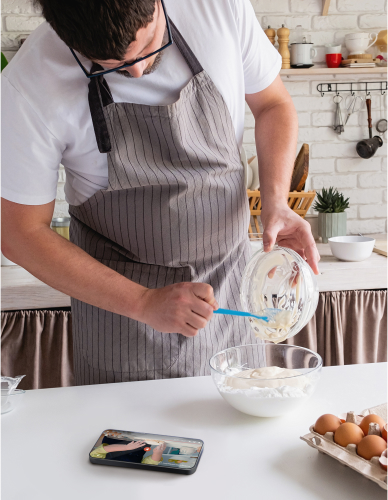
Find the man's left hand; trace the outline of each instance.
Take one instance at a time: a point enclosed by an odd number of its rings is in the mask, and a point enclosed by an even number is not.
[[[276,242],[280,246],[290,248],[298,253],[301,257],[305,259],[312,269],[315,274],[319,274],[318,265],[320,258],[311,230],[310,224],[303,219],[285,204],[272,205],[267,209],[262,209],[261,219],[264,230],[263,237],[264,251],[267,252],[271,251]]]

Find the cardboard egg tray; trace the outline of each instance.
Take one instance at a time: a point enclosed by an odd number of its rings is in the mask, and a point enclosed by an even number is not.
[[[382,488],[387,490],[387,471],[383,470],[379,463],[379,457],[374,457],[368,461],[357,455],[356,450],[356,445],[350,444],[345,448],[339,445],[334,442],[334,432],[328,432],[323,436],[314,431],[314,425],[309,427],[310,433],[300,437],[307,444],[321,452],[326,454],[363,475],[365,477],[376,483]],[[361,422],[362,417],[370,413],[381,414],[381,411],[376,411],[380,406],[363,411],[361,416],[359,417]],[[386,422],[386,416],[380,415]]]

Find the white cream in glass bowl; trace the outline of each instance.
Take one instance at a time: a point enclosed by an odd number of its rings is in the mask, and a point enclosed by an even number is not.
[[[294,411],[305,403],[314,392],[320,377],[322,365],[322,358],[316,353],[306,348],[290,345],[261,343],[229,348],[218,353],[211,358],[210,363],[212,378],[220,394],[226,402],[236,409],[244,413],[259,417],[274,417],[284,415]]]
[[[251,237],[251,242],[254,252],[244,271],[240,291],[240,295],[242,310],[257,315],[266,315],[267,311],[277,310],[269,322],[252,318],[248,318],[257,338],[277,343],[294,336],[306,325],[313,315],[318,304],[319,290],[315,275],[306,261],[291,249],[276,246],[269,254],[264,252],[261,240]]]

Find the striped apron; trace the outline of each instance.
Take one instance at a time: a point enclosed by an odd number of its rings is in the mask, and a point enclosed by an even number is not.
[[[131,280],[148,288],[158,288],[181,282],[204,282],[211,285],[220,307],[240,309],[239,290],[242,273],[250,255],[248,236],[249,209],[238,145],[231,117],[223,98],[175,26],[171,22],[173,38],[194,76],[180,94],[179,100],[168,106],[153,106],[114,102],[109,88],[103,76],[92,78],[89,85],[89,103],[99,151],[108,154],[108,188],[97,192],[82,205],[70,207],[71,220],[70,240],[95,259]],[[250,342],[252,338],[251,329],[243,318],[217,315],[193,338],[158,332],[147,325],[76,300],[72,299],[75,377],[77,385],[204,375],[209,374],[209,358],[221,349]]]

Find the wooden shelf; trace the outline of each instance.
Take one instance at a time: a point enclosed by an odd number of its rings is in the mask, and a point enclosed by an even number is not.
[[[313,76],[318,75],[333,75],[334,78],[337,75],[364,74],[377,75],[381,75],[383,76],[387,74],[387,67],[361,68],[340,68],[314,67],[315,68],[299,69],[283,69],[280,71],[280,75],[289,77],[290,76],[309,75]]]

